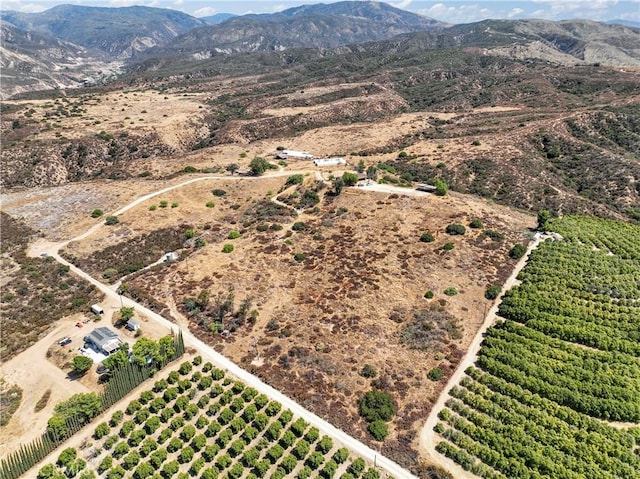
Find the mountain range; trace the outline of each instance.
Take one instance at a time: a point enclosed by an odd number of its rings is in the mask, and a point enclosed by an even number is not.
[[[174,10],[138,6],[109,8],[61,5],[40,13],[0,12],[0,65],[3,69],[3,98],[25,91],[90,85],[103,82],[132,70],[137,72],[161,68],[167,71],[200,68],[199,63],[212,58],[216,64],[229,63],[229,56],[240,53],[279,52],[302,49],[305,57],[339,54],[347,45],[360,45],[360,49],[393,51],[393,44],[383,43],[391,39],[399,45],[414,44],[422,48],[480,48],[495,54],[517,58],[536,58],[565,64],[594,63],[622,66],[640,66],[640,30],[629,26],[577,20],[558,22],[538,20],[494,20],[454,26],[378,2],[345,1],[329,4],[315,4],[291,8],[278,13],[242,15],[220,14],[199,19]]]

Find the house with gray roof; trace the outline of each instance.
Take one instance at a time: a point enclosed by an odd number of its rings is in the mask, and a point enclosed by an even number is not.
[[[90,345],[99,352],[109,355],[119,349],[122,343],[122,342],[116,333],[107,327],[97,327],[83,339]]]

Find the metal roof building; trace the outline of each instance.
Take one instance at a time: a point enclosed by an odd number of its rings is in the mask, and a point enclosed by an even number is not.
[[[95,347],[100,352],[102,352],[108,355],[119,349],[122,343],[117,334],[113,331],[106,327],[100,327],[95,329],[84,338],[85,342],[89,343]]]

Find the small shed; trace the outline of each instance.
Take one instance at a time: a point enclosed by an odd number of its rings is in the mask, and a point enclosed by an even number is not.
[[[104,314],[104,309],[98,304],[93,304],[91,307],[91,311],[95,314],[101,315]]]
[[[127,321],[127,322],[125,326],[126,329],[134,332],[140,329],[141,327],[140,323],[136,320],[132,318]]]
[[[178,254],[175,252],[167,252],[164,257],[164,261],[167,262],[174,261],[178,259]]]
[[[333,166],[346,165],[346,162],[344,158],[338,157],[333,157],[331,158],[325,158],[315,159],[313,162],[315,166],[320,167]]]

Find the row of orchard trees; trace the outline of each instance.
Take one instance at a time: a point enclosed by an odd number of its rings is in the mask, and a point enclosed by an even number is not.
[[[135,362],[127,362],[114,371],[112,376],[104,391],[101,395],[94,393],[84,393],[76,394],[67,400],[57,404],[54,409],[54,415],[49,419],[47,429],[42,436],[29,444],[21,446],[18,450],[10,454],[0,462],[0,476],[4,479],[13,479],[19,477],[40,461],[67,439],[72,436],[96,416],[110,407],[137,386],[150,377],[160,368],[183,355],[185,350],[182,334],[180,330],[175,336],[168,336],[158,341],[166,345],[171,343],[171,347],[166,349],[168,354],[150,362],[143,366]]]
[[[167,378],[156,381],[152,389],[143,392],[123,409],[113,412],[109,421],[98,424],[94,431],[94,462],[98,474],[111,479],[130,477],[137,479],[154,478],[170,479],[191,477],[210,478],[225,477],[233,479],[243,477],[247,479],[295,477],[302,479],[312,477],[354,479],[379,479],[379,472],[373,468],[368,469],[361,458],[350,459],[349,450],[336,446],[330,437],[321,435],[318,429],[301,418],[295,418],[291,410],[283,410],[282,405],[241,382],[225,377],[225,372],[198,357],[191,362],[183,362],[178,369],[168,374]],[[51,466],[41,470],[40,479],[50,479]]]
[[[565,239],[545,242],[530,256],[528,264],[518,277],[523,282],[506,294],[500,307],[500,315],[508,319],[487,331],[476,364],[452,391],[435,430],[441,437],[437,450],[479,476],[487,478],[640,478],[640,426],[616,429],[604,421],[640,422],[640,288],[640,226],[586,217],[568,217],[547,222],[547,227],[557,230]]]

